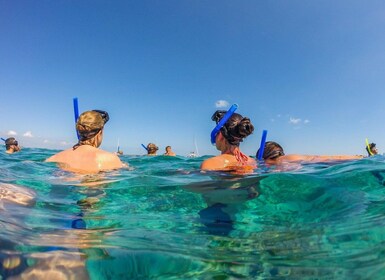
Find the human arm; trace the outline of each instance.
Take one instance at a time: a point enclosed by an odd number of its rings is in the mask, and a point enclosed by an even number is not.
[[[364,157],[361,155],[307,155],[289,154],[291,155],[286,155],[279,158],[280,163],[285,162],[319,162],[338,161],[345,161],[361,159]]]

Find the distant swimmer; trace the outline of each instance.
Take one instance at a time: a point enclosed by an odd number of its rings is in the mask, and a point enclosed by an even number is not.
[[[147,155],[150,156],[155,156],[157,155],[158,147],[153,143],[149,143],[146,148],[147,150]]]
[[[176,155],[172,150],[171,146],[166,146],[165,150],[166,152],[165,151],[164,155],[169,156],[176,156]]]
[[[117,169],[124,167],[124,166],[118,156],[113,153],[111,153],[97,148],[102,144],[104,125],[109,121],[109,116],[107,112],[99,110],[93,110],[91,111],[86,111],[79,116],[76,123],[76,128],[79,138],[78,143],[71,148],[56,154],[45,160],[48,162],[57,162],[62,169],[69,171],[83,173],[95,173],[102,171]]]
[[[18,142],[14,137],[10,137],[5,140],[6,152],[7,153],[11,154],[17,152],[19,152],[21,149],[19,145],[18,146]]]
[[[283,150],[282,146],[277,143],[272,141],[266,142],[263,154],[263,158],[266,164],[273,165],[278,165],[286,163],[295,162],[322,162],[354,160],[364,158],[360,155],[308,155],[294,154],[286,155]],[[258,149],[256,156],[258,159],[259,152],[260,152]]]
[[[373,143],[368,144],[368,142],[366,146],[366,150],[367,152],[369,157],[375,155],[379,154],[378,153],[378,149],[377,151],[376,145],[377,144]]]
[[[243,116],[234,112],[237,107],[236,103],[227,111],[217,110],[212,116],[212,120],[216,122],[217,126],[213,130],[211,134],[211,141],[221,153],[221,155],[204,160],[201,166],[201,170],[216,171],[233,171],[243,173],[248,172],[252,172],[255,167],[256,169],[256,164],[255,160],[247,156],[241,152],[239,147],[244,138],[253,133],[254,127],[249,118]]]

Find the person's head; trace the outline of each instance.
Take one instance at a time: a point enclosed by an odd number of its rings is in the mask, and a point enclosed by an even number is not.
[[[147,146],[147,154],[150,155],[156,155],[158,148],[154,143],[149,143]]]
[[[6,151],[7,153],[11,153],[20,151],[20,147],[18,146],[18,142],[14,137],[10,137],[5,140]]]
[[[280,157],[281,156],[285,155],[285,154],[282,147],[277,143],[272,141],[269,141],[265,143],[265,147],[263,152],[263,156],[262,156],[264,160],[274,160]],[[259,152],[259,148],[255,156],[258,158]]]
[[[243,116],[237,113],[233,113],[220,130],[221,134],[228,144],[238,147],[243,140],[245,138],[249,135],[253,133],[254,127],[251,122],[249,118]],[[212,120],[218,123],[228,111],[218,110],[212,115]]]
[[[166,146],[165,150],[166,152],[167,153],[171,151],[171,146]]]
[[[76,125],[76,129],[79,136],[79,142],[73,147],[75,148],[82,145],[89,145],[97,148],[101,145],[104,125],[108,122],[109,116],[107,112],[99,110],[93,110],[91,111],[87,111],[81,114],[78,119]]]
[[[366,145],[366,150],[368,154],[368,156],[374,155],[378,154],[377,147],[376,149],[376,144],[374,143],[369,144],[367,147]]]

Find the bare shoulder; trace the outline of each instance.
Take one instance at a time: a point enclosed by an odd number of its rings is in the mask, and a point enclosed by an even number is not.
[[[225,154],[226,155],[221,155],[210,158],[202,162],[201,167],[202,170],[208,170],[213,171],[217,170],[218,171],[223,170],[227,170],[229,166],[232,166],[237,164],[237,163],[234,156]]]
[[[54,155],[53,155],[45,160],[47,162],[58,162],[64,159],[68,153],[68,150],[63,150],[65,151],[62,151]]]
[[[221,168],[222,167],[223,169],[223,164],[221,164],[220,156],[215,156],[217,157],[214,157],[204,160],[201,165],[201,169],[204,170],[217,170]]]
[[[248,157],[247,164],[247,165],[251,166],[255,166],[256,168],[257,165],[256,160],[250,157]]]
[[[103,150],[99,150],[95,155],[98,162],[103,162],[103,166],[104,164],[105,168],[110,169],[121,168],[123,165],[120,159],[116,154],[108,152]]]
[[[119,161],[120,163],[120,159],[116,154],[101,150],[96,154],[98,156],[96,157],[102,158],[106,160]]]

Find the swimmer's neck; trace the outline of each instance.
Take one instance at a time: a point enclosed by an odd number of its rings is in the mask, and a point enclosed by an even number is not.
[[[224,150],[221,151],[221,154],[224,155],[224,154],[233,155],[238,151],[239,151],[239,147],[230,145],[227,145]]]

